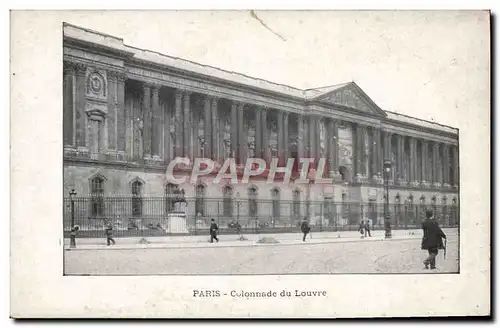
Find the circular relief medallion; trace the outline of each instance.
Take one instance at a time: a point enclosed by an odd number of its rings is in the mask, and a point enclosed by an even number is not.
[[[92,75],[90,79],[90,84],[91,90],[92,92],[97,94],[101,92],[102,88],[102,82],[99,76],[96,75]]]

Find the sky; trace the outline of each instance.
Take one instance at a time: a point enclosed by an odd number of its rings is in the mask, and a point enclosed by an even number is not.
[[[354,81],[383,109],[460,128],[472,123],[469,118],[477,112],[489,107],[489,17],[487,12],[475,11],[255,11],[256,17],[248,11],[85,11],[45,12],[39,16],[18,16],[22,33],[37,33],[42,20],[50,31],[63,21],[122,38],[127,45],[146,49],[299,88],[311,88]],[[484,116],[475,123],[484,124]]]
[[[248,11],[190,11],[102,12],[72,12],[64,18],[67,22],[122,38],[126,44],[182,58],[299,88],[310,88],[354,81],[383,109],[437,122],[455,127],[460,125],[457,113],[463,110],[473,110],[470,103],[479,101],[473,94],[483,94],[481,101],[489,101],[484,95],[489,89],[489,21],[486,12],[426,11],[254,11],[259,20]]]

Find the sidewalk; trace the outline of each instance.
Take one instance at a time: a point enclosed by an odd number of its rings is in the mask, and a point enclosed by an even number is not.
[[[248,240],[239,240],[240,235],[223,235],[219,236],[220,242],[211,244],[209,242],[210,236],[178,236],[156,237],[143,237],[148,243],[144,244],[139,243],[142,237],[137,237],[115,238],[116,244],[112,246],[106,246],[106,238],[77,238],[77,248],[73,249],[69,248],[70,242],[69,238],[64,240],[64,249],[73,251],[82,250],[117,249],[118,250],[131,249],[153,249],[204,248],[227,247],[245,247],[278,246],[305,244],[344,243],[348,242],[389,241],[416,239],[422,239],[422,229],[415,230],[393,230],[391,239],[386,240],[384,236],[384,231],[380,230],[372,231],[372,237],[361,238],[359,232],[355,231],[327,232],[314,232],[306,238],[306,242],[302,242],[302,233],[262,234],[246,234],[242,235]],[[279,242],[263,244],[256,242],[265,237],[272,237]],[[458,228],[442,229],[448,235],[458,235]]]

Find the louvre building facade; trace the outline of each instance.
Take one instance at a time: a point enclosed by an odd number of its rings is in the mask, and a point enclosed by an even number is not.
[[[391,159],[392,167],[389,179],[390,204],[454,206],[458,204],[459,166],[457,129],[383,110],[377,106],[356,83],[350,82],[321,88],[302,90],[129,46],[120,38],[65,24],[63,41],[64,53],[63,99],[64,181],[65,196],[74,188],[79,197],[99,198],[133,197],[140,199],[151,197],[168,197],[175,187],[166,182],[165,173],[168,163],[177,157],[209,157],[220,166],[227,158],[235,158],[238,163],[245,163],[247,158],[279,159],[282,167],[288,158],[326,159],[326,175],[334,180],[332,184],[298,184],[293,180],[285,185],[277,179],[270,185],[265,177],[255,177],[247,184],[234,184],[228,179],[213,185],[211,175],[181,185],[187,198],[197,200],[188,204],[188,212],[202,216],[219,215],[232,216],[237,209],[241,216],[282,217],[310,215],[307,202],[330,202],[334,204],[369,204],[375,208],[384,202],[384,159]],[[105,202],[79,209],[81,216],[131,215],[148,216],[147,205],[137,209],[131,201],[129,205],[108,207]],[[179,168],[177,175],[190,175],[189,167]],[[369,218],[380,221],[379,209]]]

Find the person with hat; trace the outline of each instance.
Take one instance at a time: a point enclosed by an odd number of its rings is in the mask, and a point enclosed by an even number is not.
[[[424,261],[425,268],[428,269],[430,264],[430,269],[436,269],[436,258],[439,249],[444,249],[443,242],[442,238],[446,239],[446,236],[439,226],[438,222],[434,219],[434,212],[431,210],[426,210],[426,218],[422,224],[423,234],[421,248],[428,251],[428,257]]]
[[[309,225],[306,217],[304,217],[302,222],[301,225],[301,230],[303,234],[303,242],[305,242],[307,234],[309,233],[311,229]]]
[[[215,242],[219,242],[219,240],[217,237],[217,233],[219,229],[217,224],[216,224],[214,219],[212,217],[211,221],[210,230],[210,243],[213,243],[214,238],[217,241]]]

